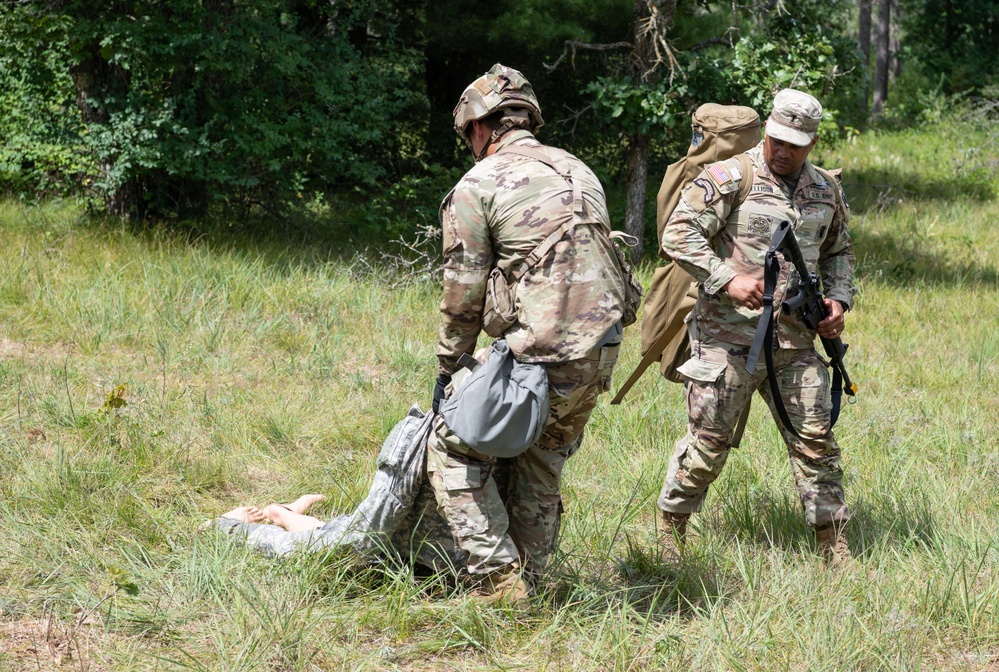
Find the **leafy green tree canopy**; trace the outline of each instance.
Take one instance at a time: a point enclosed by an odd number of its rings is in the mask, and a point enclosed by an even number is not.
[[[924,75],[947,94],[982,90],[986,85],[999,83],[999,3],[994,0],[905,0],[904,5],[905,53],[907,58],[922,69]]]
[[[87,183],[105,199],[107,209],[122,215],[160,214],[179,211],[202,212],[212,204],[277,206],[336,184],[376,182],[393,167],[403,127],[424,112],[419,54],[394,39],[402,14],[373,0],[328,3],[288,0],[215,0],[206,3],[125,1],[99,6],[78,0],[28,0],[0,7],[0,77],[26,97],[17,116],[0,127],[5,150],[4,173],[20,180],[40,161],[68,161],[48,148],[55,135],[76,154],[92,157]],[[48,126],[29,124],[36,110]]]

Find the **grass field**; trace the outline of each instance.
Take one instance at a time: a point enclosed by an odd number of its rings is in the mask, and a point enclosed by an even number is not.
[[[864,136],[818,155],[826,167],[841,165],[853,209],[860,295],[846,327],[851,373],[862,390],[837,425],[853,519],[847,533],[860,565],[855,573],[827,573],[801,516],[784,449],[762,404],[754,409],[742,448],[734,453],[696,522],[699,536],[681,565],[661,566],[649,559],[656,531],[654,504],[673,442],[684,429],[681,389],[648,373],[621,406],[597,408],[581,451],[567,466],[562,544],[544,585],[527,611],[485,606],[455,597],[439,582],[416,579],[406,567],[361,568],[343,556],[270,561],[197,528],[202,521],[239,504],[284,501],[305,492],[327,493],[318,515],[349,509],[365,494],[381,440],[414,402],[427,407],[433,386],[438,288],[431,283],[391,283],[377,278],[345,240],[227,235],[223,226],[202,235],[142,231],[88,221],[73,204],[0,204],[0,670],[493,670],[999,670],[999,185],[994,132],[983,121]],[[618,386],[638,361],[638,333],[632,333],[616,376]]]

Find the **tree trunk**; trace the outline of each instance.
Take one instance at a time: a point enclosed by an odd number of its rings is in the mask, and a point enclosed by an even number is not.
[[[671,25],[676,6],[676,0],[634,0],[634,46],[632,54],[632,74],[637,83],[644,84],[651,82],[657,68],[663,65],[665,38],[666,32]],[[650,151],[651,139],[648,133],[634,133],[629,136],[628,151],[626,212],[625,217],[625,232],[638,238],[638,245],[630,251],[632,259],[636,262],[641,259],[644,249],[645,211],[645,200],[648,177],[648,159]]]
[[[876,56],[874,89],[872,107],[873,114],[876,118],[881,114],[888,95],[890,42],[890,24],[892,0],[879,0],[879,6],[876,41]]]
[[[901,42],[901,17],[899,0],[891,0],[891,13],[892,19],[890,27],[889,50],[889,68],[890,81],[892,85],[896,82],[901,72],[901,62],[899,57]]]
[[[863,56],[863,61],[865,68],[870,66],[871,31],[872,23],[872,0],[859,0],[859,12],[858,45],[859,49]],[[868,114],[868,99],[870,91],[866,79],[863,85],[860,106],[860,112],[865,119]]]
[[[649,134],[636,134],[631,136],[629,143],[628,154],[627,176],[626,180],[627,188],[625,224],[625,233],[634,236],[639,240],[639,244],[631,250],[632,260],[636,262],[640,259],[643,253],[645,222],[645,206],[647,182],[648,162],[651,140]]]
[[[872,0],[859,0],[859,16],[858,39],[858,45],[861,52],[865,58],[865,62],[869,62],[870,56],[872,19]]]

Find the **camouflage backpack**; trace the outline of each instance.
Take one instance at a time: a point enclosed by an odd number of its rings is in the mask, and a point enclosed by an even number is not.
[[[657,197],[657,233],[660,241],[667,221],[679,201],[682,188],[696,177],[706,165],[737,156],[743,177],[735,203],[741,204],[748,196],[753,180],[745,178],[753,169],[749,159],[741,154],[757,145],[761,138],[761,122],[755,110],[742,106],[728,106],[709,103],[699,106],[692,116],[692,139],[686,155],[668,167]],[[659,360],[662,375],[673,382],[684,382],[675,369],[689,359],[689,341],[684,321],[697,300],[697,285],[693,278],[671,261],[656,270],[645,298],[641,327],[641,346],[643,358],[611,403],[617,405],[653,361]],[[659,255],[669,260],[661,250]]]

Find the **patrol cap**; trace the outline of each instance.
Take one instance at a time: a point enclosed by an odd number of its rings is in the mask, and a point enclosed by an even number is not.
[[[822,107],[818,100],[809,94],[793,89],[782,89],[775,97],[771,114],[766,123],[766,135],[799,146],[809,145],[815,137],[822,115]]]
[[[539,104],[529,81],[520,71],[497,63],[490,70],[466,87],[453,112],[455,132],[468,143],[467,127],[473,121],[482,119],[501,109],[514,108],[526,109],[533,123],[535,132],[544,124]]]

